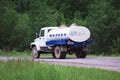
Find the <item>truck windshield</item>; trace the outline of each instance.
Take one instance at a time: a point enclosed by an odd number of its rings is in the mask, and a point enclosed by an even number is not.
[[[40,37],[43,37],[45,35],[45,31],[43,30],[41,30],[40,35]]]

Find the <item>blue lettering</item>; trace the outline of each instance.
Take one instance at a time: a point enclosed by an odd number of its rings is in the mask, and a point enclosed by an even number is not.
[[[52,35],[49,36],[52,37]]]
[[[84,31],[77,34],[80,36],[83,35],[84,37],[85,33]]]
[[[66,36],[66,33],[64,33],[64,36]]]
[[[77,36],[77,31],[74,31],[70,33],[70,36]]]
[[[85,34],[86,36],[85,31],[80,32],[74,31],[73,30],[70,34],[70,36],[85,36]]]

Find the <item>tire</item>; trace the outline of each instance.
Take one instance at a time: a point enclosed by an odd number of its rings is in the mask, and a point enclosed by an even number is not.
[[[36,47],[34,46],[33,45],[32,52],[32,56],[34,59],[38,59],[40,57],[40,53],[38,52]]]
[[[64,59],[66,57],[66,53],[61,51],[61,47],[60,46],[56,46],[54,49],[54,56],[52,56],[58,59]]]
[[[77,58],[85,58],[87,54],[87,51],[79,51],[81,52],[76,52],[75,54]]]

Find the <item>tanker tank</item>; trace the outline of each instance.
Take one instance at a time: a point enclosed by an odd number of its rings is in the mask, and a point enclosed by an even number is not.
[[[90,36],[90,32],[89,29],[83,26],[78,26],[74,24],[73,24],[69,27],[67,27],[63,25],[55,29],[50,30],[47,37],[47,41],[58,40],[60,40],[64,39],[62,40],[69,39],[75,42],[82,42],[87,40],[87,38],[88,40]]]

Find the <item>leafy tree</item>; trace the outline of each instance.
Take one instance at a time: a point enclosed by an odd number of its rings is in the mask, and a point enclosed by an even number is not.
[[[119,17],[118,13],[114,10],[113,6],[111,6],[110,2],[106,1],[108,0],[103,0],[99,1],[99,0],[98,1],[96,0],[96,2],[95,3],[90,5],[90,9],[89,13],[90,13],[87,19],[86,19],[90,28],[91,29],[94,40],[94,44],[92,48],[94,53],[111,53],[111,48],[109,46],[113,45],[110,43],[113,43],[119,35],[118,36],[119,32],[118,29],[120,24],[118,23],[120,17]],[[119,24],[116,27],[115,24]],[[114,16],[117,15],[117,17]],[[116,20],[117,18],[118,20]]]
[[[20,51],[27,49],[28,48],[31,41],[31,35],[32,31],[30,26],[29,25],[29,18],[27,14],[18,14],[17,16],[18,18],[17,23],[14,29],[12,36],[11,35],[12,41],[12,45],[13,43],[12,47],[17,50],[22,50]]]
[[[50,26],[60,26],[61,24],[65,24],[69,25],[73,23],[77,23],[78,25],[82,25],[87,27],[90,29],[94,42],[92,46],[90,46],[91,53],[108,53],[106,54],[115,53],[120,53],[120,46],[119,48],[120,40],[120,14],[120,0],[0,0],[0,45],[0,49],[9,50],[15,49],[19,51],[22,51],[29,47],[30,42],[35,38],[35,33],[39,31],[41,27]]]
[[[15,9],[14,11],[14,5],[11,4],[14,4],[10,1],[6,1],[2,0],[3,1],[0,1],[1,6],[0,9],[1,13],[0,11],[0,38],[1,36],[0,40],[1,44],[0,42],[0,48],[6,50],[4,51],[9,51],[15,49],[15,48],[19,50],[21,49],[24,50],[26,46],[28,46],[31,40],[30,39],[30,34],[31,36],[30,32],[32,32],[30,27],[28,26],[29,24],[29,18],[27,14],[22,14],[18,13]]]
[[[14,30],[14,26],[15,28],[16,21],[15,21],[17,17],[16,18],[16,13],[11,7],[11,3],[10,5],[9,1],[7,1],[1,0],[0,3],[0,38],[1,36],[0,41],[0,48],[6,49],[9,50],[10,49],[10,45],[12,33]]]
[[[56,26],[61,23],[63,22],[59,20],[61,19],[64,20],[64,16],[60,13],[58,12],[60,11],[56,11],[54,8],[53,10],[51,6],[50,8],[45,0],[40,1],[42,0],[36,0],[38,1],[31,0],[30,9],[30,15],[31,21],[31,25],[35,31],[40,31],[38,30],[42,27],[49,26]]]

